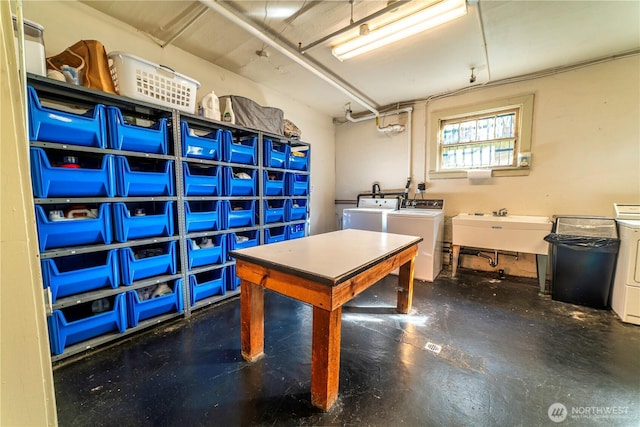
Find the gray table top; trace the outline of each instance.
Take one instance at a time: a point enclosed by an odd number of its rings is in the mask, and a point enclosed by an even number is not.
[[[251,262],[266,267],[307,278],[315,281],[333,286],[337,285],[378,263],[396,254],[421,241],[422,237],[351,229],[337,231],[315,235],[308,237],[231,251],[230,255],[240,260]]]

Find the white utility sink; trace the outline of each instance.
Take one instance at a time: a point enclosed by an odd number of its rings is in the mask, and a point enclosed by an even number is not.
[[[521,216],[517,215],[495,216],[488,214],[481,215],[471,214],[460,214],[452,218],[452,245],[525,253],[548,255],[548,244],[543,238],[551,232],[552,224],[549,217],[539,216]]]

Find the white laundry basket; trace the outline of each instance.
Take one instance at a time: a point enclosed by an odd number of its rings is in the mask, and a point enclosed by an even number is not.
[[[112,52],[108,54],[111,73],[116,89],[120,95],[127,96],[132,98],[194,114],[196,107],[196,92],[200,85],[198,81],[178,73],[171,69],[123,52]]]

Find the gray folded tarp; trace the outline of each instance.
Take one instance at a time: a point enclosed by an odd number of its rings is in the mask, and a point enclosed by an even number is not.
[[[232,108],[236,118],[236,124],[244,127],[278,135],[284,135],[284,115],[282,110],[277,108],[261,106],[252,100],[241,96],[231,95],[220,97],[220,102],[221,110],[224,111],[227,98],[231,98]]]

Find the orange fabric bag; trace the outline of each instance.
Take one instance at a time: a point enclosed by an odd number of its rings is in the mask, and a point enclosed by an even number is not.
[[[94,89],[114,94],[117,94],[111,75],[106,51],[102,43],[96,40],[82,40],[67,48],[60,54],[47,58],[47,68],[60,71],[63,65],[68,65],[76,69],[79,73],[81,77],[80,81],[83,86]]]

